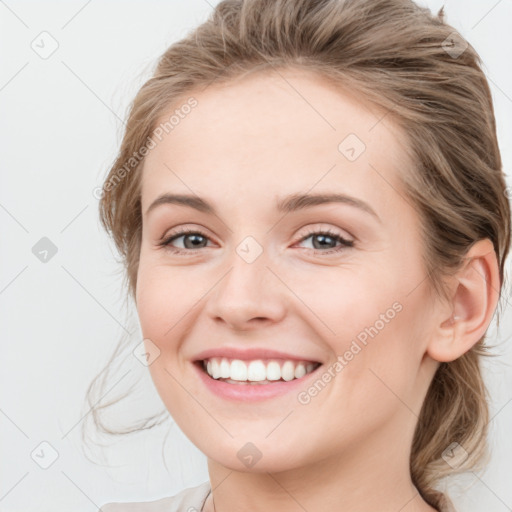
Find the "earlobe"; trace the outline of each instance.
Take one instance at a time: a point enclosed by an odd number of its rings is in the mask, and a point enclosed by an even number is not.
[[[452,300],[448,307],[441,308],[437,321],[438,325],[428,345],[427,352],[430,357],[440,362],[447,362],[455,360],[471,349],[481,338],[485,333],[493,317],[499,298],[499,268],[495,251],[490,239],[484,239],[473,244],[466,256],[464,263],[453,278]]]

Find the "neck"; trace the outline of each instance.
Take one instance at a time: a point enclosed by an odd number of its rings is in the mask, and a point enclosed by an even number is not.
[[[382,512],[436,512],[433,508],[424,501],[410,479],[409,450],[398,451],[406,444],[403,439],[392,441],[380,432],[379,441],[367,439],[357,447],[340,451],[333,449],[334,455],[316,461],[312,464],[278,472],[262,469],[258,472],[242,472],[225,467],[208,458],[208,468],[212,492],[205,503],[204,512],[262,512],[272,510],[283,512],[302,512],[306,510],[321,510],[325,512],[366,512],[373,509]]]

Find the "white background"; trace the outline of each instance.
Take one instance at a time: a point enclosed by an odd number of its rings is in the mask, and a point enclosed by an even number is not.
[[[100,186],[119,144],[127,106],[165,48],[207,18],[216,0],[127,2],[109,1],[24,2],[8,0],[0,2],[0,135],[1,147],[0,227],[1,231],[0,304],[2,343],[0,401],[0,511],[94,510],[107,501],[145,501],[171,495],[207,480],[206,460],[170,419],[160,427],[125,440],[105,439],[108,464],[93,463],[85,457],[79,423],[90,417],[83,398],[90,380],[104,365],[122,334],[130,331],[133,348],[141,341],[133,309],[124,306],[121,273],[112,245],[100,228],[93,189]],[[500,357],[488,363],[486,376],[492,398],[491,445],[494,453],[487,473],[450,482],[447,489],[462,512],[504,512],[512,508],[512,396],[511,305],[505,302],[499,331],[493,322],[490,332]],[[493,92],[504,167],[508,175],[512,162],[512,76],[510,67],[512,4],[511,0],[431,0],[422,3],[436,12],[444,4],[448,22],[461,32],[481,55]],[[163,408],[145,368],[132,356],[112,381],[107,400],[135,383],[137,392],[116,412],[116,418],[138,419],[146,411],[158,414]],[[30,46],[44,30],[59,44],[57,50],[44,60]],[[31,251],[42,237],[50,238],[58,252],[44,264]],[[36,463],[48,462],[54,449],[59,458],[46,470]],[[167,469],[160,455],[164,444]]]

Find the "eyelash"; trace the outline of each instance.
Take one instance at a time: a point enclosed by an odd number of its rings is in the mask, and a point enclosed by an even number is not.
[[[313,230],[301,238],[298,242],[302,242],[313,235],[325,235],[333,239],[342,245],[337,248],[325,250],[308,249],[316,254],[326,255],[327,254],[338,253],[346,249],[354,246],[354,242],[346,239],[328,229],[326,230]],[[173,233],[158,244],[160,246],[176,254],[186,254],[191,255],[202,249],[183,249],[174,247],[169,244],[175,240],[183,236],[192,234],[199,235],[207,239],[210,238],[206,235],[197,229],[180,228],[177,232]]]

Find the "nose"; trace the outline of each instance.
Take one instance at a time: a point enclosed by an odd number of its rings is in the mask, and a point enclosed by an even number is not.
[[[208,295],[205,311],[214,322],[221,323],[230,328],[237,331],[248,331],[278,322],[284,317],[286,309],[286,288],[277,276],[274,269],[270,270],[267,265],[267,260],[261,256],[254,262],[248,263],[235,254],[230,268]]]

